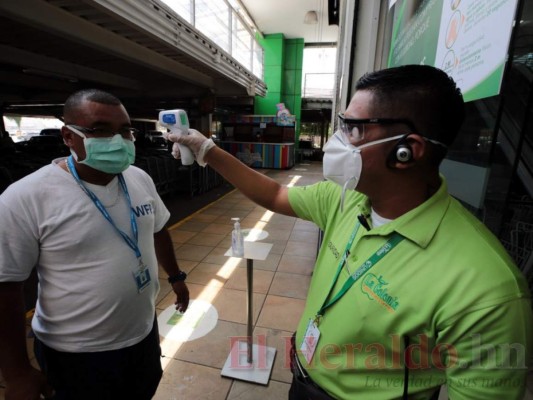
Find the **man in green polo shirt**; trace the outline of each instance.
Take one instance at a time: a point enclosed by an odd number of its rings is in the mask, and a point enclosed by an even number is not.
[[[171,135],[170,139],[190,146],[201,165],[207,162],[253,201],[273,211],[315,222],[324,232],[304,311],[295,336],[292,367],[294,376],[289,399],[432,399],[446,383],[450,399],[522,399],[533,337],[530,295],[525,280],[496,238],[474,217],[448,194],[445,179],[439,175],[439,165],[457,134],[464,119],[463,99],[454,82],[443,72],[433,67],[410,65],[366,74],[357,82],[355,95],[345,112],[339,116],[339,129],[324,147],[324,175],[329,180],[310,186],[287,188],[247,167],[203,137],[194,134],[179,139]]]

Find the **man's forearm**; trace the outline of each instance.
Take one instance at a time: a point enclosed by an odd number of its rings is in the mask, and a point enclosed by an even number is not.
[[[287,201],[287,189],[272,179],[248,167],[232,155],[217,147],[215,147],[206,154],[205,159],[207,163],[238,189],[247,197],[256,203],[270,210],[287,215],[295,216],[294,212]]]
[[[171,238],[168,232],[167,228],[163,228],[162,230],[154,234],[154,244],[157,258],[158,262],[165,271],[169,276],[178,274],[180,270],[178,266],[173,247]]]
[[[25,313],[23,295],[23,282],[13,282],[7,283],[3,282],[0,285],[0,368],[5,379],[8,382],[15,379],[23,372],[31,368],[26,347],[25,330]]]
[[[159,263],[167,273],[169,277],[178,274],[180,270],[175,256],[172,241],[167,229],[163,228],[162,230],[154,234],[154,238],[156,254]],[[177,297],[176,300],[176,309],[182,313],[187,310],[189,302],[189,292],[185,283],[182,279],[181,281],[175,281],[171,283],[172,289],[175,293]]]

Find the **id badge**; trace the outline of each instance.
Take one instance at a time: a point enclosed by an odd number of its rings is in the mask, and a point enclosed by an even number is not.
[[[137,287],[139,294],[143,291],[148,287],[151,282],[151,276],[150,278],[149,268],[148,268],[142,263],[140,263],[138,268],[137,270],[133,272],[134,277]]]
[[[302,344],[300,349],[306,360],[308,364],[310,364],[316,349],[320,336],[320,332],[315,322],[311,319],[310,319],[306,330]]]

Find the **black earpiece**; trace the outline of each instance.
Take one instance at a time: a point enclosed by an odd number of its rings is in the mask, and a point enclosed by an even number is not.
[[[412,152],[411,147],[407,144],[403,144],[397,145],[395,149],[394,148],[396,161],[402,163],[407,163],[411,161],[412,159]]]
[[[413,160],[413,156],[411,146],[407,142],[407,134],[402,138],[401,138],[392,150],[387,159],[387,163],[390,168],[394,168],[395,163],[400,163],[405,164],[410,162]]]

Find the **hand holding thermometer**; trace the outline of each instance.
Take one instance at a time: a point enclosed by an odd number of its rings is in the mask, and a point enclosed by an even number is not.
[[[175,134],[176,136],[187,135],[189,134],[189,123],[187,115],[185,111],[181,109],[176,109],[172,110],[161,111],[159,114],[159,123],[170,130],[171,134]],[[186,146],[178,143],[181,159],[183,165],[190,165],[194,163],[194,156],[191,150]]]

